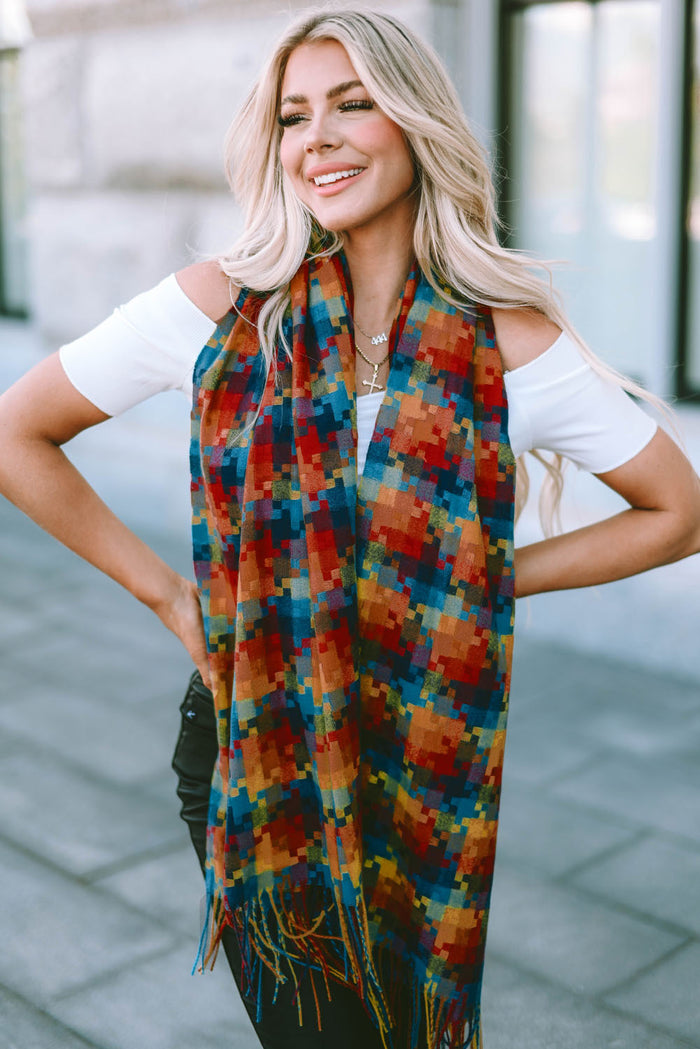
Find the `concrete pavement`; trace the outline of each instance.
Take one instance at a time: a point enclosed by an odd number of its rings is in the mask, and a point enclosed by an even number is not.
[[[256,1042],[222,963],[213,974],[190,976],[199,924],[200,877],[177,812],[170,758],[178,726],[178,706],[189,672],[187,656],[146,609],[50,539],[5,502],[0,503],[0,886],[0,1049],[254,1049]],[[654,603],[648,600],[646,627],[659,643],[645,660],[621,613],[613,645],[594,651],[583,621],[562,637],[523,624],[516,655],[502,814],[485,983],[486,1049],[700,1049],[700,655],[695,645],[679,667],[674,646],[686,625],[678,619],[658,625]],[[169,560],[185,569],[188,563],[185,409],[163,397],[164,405],[109,423],[76,443],[75,457],[120,513]],[[697,618],[698,594],[675,582],[660,587],[663,606]],[[551,623],[565,615],[564,594],[541,598]],[[619,602],[615,585],[599,589],[600,606]],[[625,616],[639,619],[645,602],[639,589]],[[18,345],[25,335],[5,324],[0,339]],[[20,357],[7,357],[0,366],[9,379]]]

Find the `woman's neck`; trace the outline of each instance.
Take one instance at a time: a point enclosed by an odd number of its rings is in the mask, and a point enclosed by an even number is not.
[[[350,236],[346,236],[344,250],[352,283],[355,321],[368,332],[378,331],[389,325],[396,311],[397,300],[403,291],[413,259],[412,237],[404,236],[387,243],[386,239],[372,236],[360,236],[355,232]]]

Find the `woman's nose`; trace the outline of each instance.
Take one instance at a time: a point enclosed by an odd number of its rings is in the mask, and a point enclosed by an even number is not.
[[[336,148],[340,145],[341,139],[337,129],[327,117],[319,115],[311,120],[307,126],[304,148],[307,153],[317,152],[324,152]]]

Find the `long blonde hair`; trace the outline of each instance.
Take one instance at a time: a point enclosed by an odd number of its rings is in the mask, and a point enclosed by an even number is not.
[[[328,7],[301,16],[285,32],[228,132],[226,143],[226,170],[233,192],[245,214],[244,230],[229,252],[219,257],[220,266],[236,285],[268,293],[259,320],[261,348],[271,368],[278,339],[284,341],[282,323],[289,301],[289,282],[308,254],[332,254],[342,247],[342,235],[320,229],[309,209],[294,195],[279,160],[280,128],[278,122],[280,88],[289,56],[302,43],[332,39],[342,45],[373,100],[402,130],[414,160],[417,177],[417,214],[414,232],[414,253],[423,273],[438,292],[440,281],[453,288],[456,306],[471,302],[505,308],[532,307],[570,334],[595,370],[635,395],[651,401],[657,400],[598,359],[572,328],[553,290],[549,266],[522,252],[501,247],[496,234],[498,224],[492,180],[487,160],[465,117],[457,93],[437,53],[394,17],[374,11]],[[540,516],[548,532],[556,515],[563,483],[562,457],[548,458],[533,452],[548,472],[540,494]],[[528,497],[529,481],[523,460],[518,463],[517,514]]]

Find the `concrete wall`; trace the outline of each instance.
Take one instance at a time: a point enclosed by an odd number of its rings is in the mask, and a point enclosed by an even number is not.
[[[22,65],[30,203],[29,220],[31,311],[44,337],[53,345],[74,337],[102,319],[113,307],[195,257],[222,249],[234,238],[240,222],[223,177],[222,143],[225,130],[277,35],[304,4],[291,0],[282,3],[208,0],[28,0],[27,7],[35,37],[23,54]],[[374,4],[397,15],[429,38],[437,26],[444,38],[450,11],[426,0]]]

